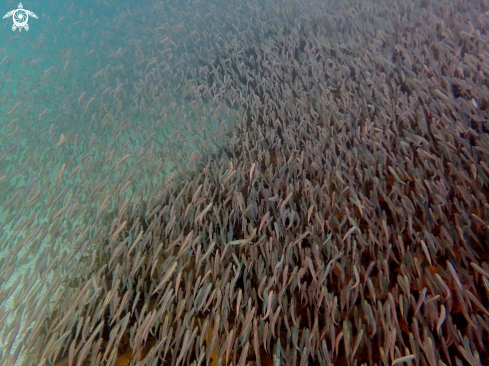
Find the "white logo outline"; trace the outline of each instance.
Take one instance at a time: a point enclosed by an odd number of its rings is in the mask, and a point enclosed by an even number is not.
[[[27,32],[29,30],[29,26],[27,22],[28,22],[29,15],[37,19],[37,15],[32,12],[28,10],[23,9],[23,7],[22,3],[19,3],[18,8],[13,10],[9,12],[3,16],[4,19],[8,17],[12,16],[13,22],[12,31],[14,31],[18,28],[21,33],[23,27]]]

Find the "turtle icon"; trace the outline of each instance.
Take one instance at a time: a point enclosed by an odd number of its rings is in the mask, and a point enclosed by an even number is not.
[[[12,30],[15,31],[18,27],[19,31],[21,31],[23,27],[27,32],[29,30],[28,21],[29,15],[35,18],[38,18],[37,15],[30,11],[24,9],[22,3],[19,3],[18,8],[11,11],[4,15],[3,18],[6,18],[12,16],[13,22]]]

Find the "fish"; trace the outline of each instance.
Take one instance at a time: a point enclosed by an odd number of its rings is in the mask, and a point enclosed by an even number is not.
[[[393,366],[404,363],[409,362],[416,359],[414,355],[408,355],[406,356],[400,357],[393,360],[392,365]]]

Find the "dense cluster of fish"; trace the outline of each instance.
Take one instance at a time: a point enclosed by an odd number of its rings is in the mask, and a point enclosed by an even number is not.
[[[60,50],[58,64],[38,71],[32,78],[47,98],[60,98],[59,106],[47,107],[32,96],[36,88],[26,84],[17,103],[9,93],[1,100],[8,123],[2,140],[5,144],[0,157],[4,215],[0,280],[5,284],[17,267],[32,266],[0,290],[2,303],[12,298],[17,308],[0,307],[3,345],[1,365],[13,365],[22,354],[25,365],[358,365],[488,365],[489,319],[489,63],[489,3],[461,1],[356,1],[213,2],[204,1],[154,3],[138,11],[121,6],[98,37],[105,56],[96,46],[77,57],[70,48]],[[53,119],[52,123],[36,130],[36,145],[26,115]],[[81,14],[72,27],[97,27],[103,21]],[[69,68],[88,74],[86,84],[78,85]],[[81,68],[83,58],[94,58],[95,71]],[[117,29],[122,46],[108,46]],[[25,59],[22,67],[35,69],[37,62]],[[3,62],[15,58],[5,47]]]

